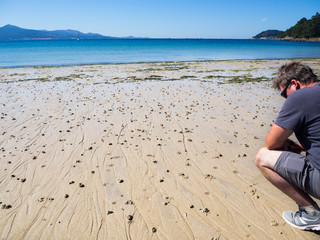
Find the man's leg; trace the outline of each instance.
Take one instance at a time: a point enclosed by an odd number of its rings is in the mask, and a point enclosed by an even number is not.
[[[301,189],[295,185],[283,178],[278,173],[274,171],[275,165],[279,158],[282,153],[281,151],[273,151],[266,148],[261,148],[255,157],[256,164],[262,173],[270,182],[296,202],[299,206],[299,212],[285,211],[282,216],[285,221],[292,226],[299,229],[304,230],[320,230],[320,209],[316,202],[306,193]],[[302,158],[291,158],[290,164],[293,166],[298,166],[297,164],[301,163]],[[278,170],[279,164],[282,165],[289,162],[284,162],[284,159],[280,159],[282,160],[277,165]],[[297,175],[299,170],[299,166],[297,169]]]
[[[257,152],[255,161],[257,166],[260,170],[263,175],[275,186],[287,195],[296,202],[299,206],[304,207],[314,205],[315,201],[306,193],[302,190],[286,180],[273,170],[276,162],[280,155],[281,155],[282,151],[276,151],[268,149],[264,147]]]

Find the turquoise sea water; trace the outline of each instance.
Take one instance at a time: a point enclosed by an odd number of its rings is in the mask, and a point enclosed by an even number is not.
[[[244,59],[264,59],[287,58],[320,58],[320,42],[300,42],[278,41],[252,40],[216,39],[116,39],[114,40],[82,40],[78,41],[74,40],[10,41],[0,41],[0,67],[37,66],[75,64],[116,63],[146,62],[167,61],[190,61],[213,60]]]

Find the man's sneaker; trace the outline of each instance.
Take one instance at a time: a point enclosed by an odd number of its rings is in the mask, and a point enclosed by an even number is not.
[[[320,231],[320,214],[313,216],[308,215],[304,209],[299,207],[299,211],[297,212],[288,211],[284,212],[282,216],[285,221],[292,226],[299,229],[304,230],[311,230]]]

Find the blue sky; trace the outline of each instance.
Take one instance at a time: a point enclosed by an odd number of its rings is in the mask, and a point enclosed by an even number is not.
[[[61,29],[75,29],[85,33],[90,32],[99,33],[104,35],[121,37],[128,36],[162,38],[249,38],[265,30],[272,29],[285,30],[293,25],[303,17],[310,19],[316,12],[320,12],[320,0],[202,0],[0,0],[0,27],[9,24],[25,28],[54,30]]]

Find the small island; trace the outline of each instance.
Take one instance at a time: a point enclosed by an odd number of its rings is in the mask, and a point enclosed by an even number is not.
[[[267,30],[265,31],[264,31],[260,33],[253,37],[253,39],[274,39],[276,38],[278,34],[283,33],[283,31],[277,30]]]

